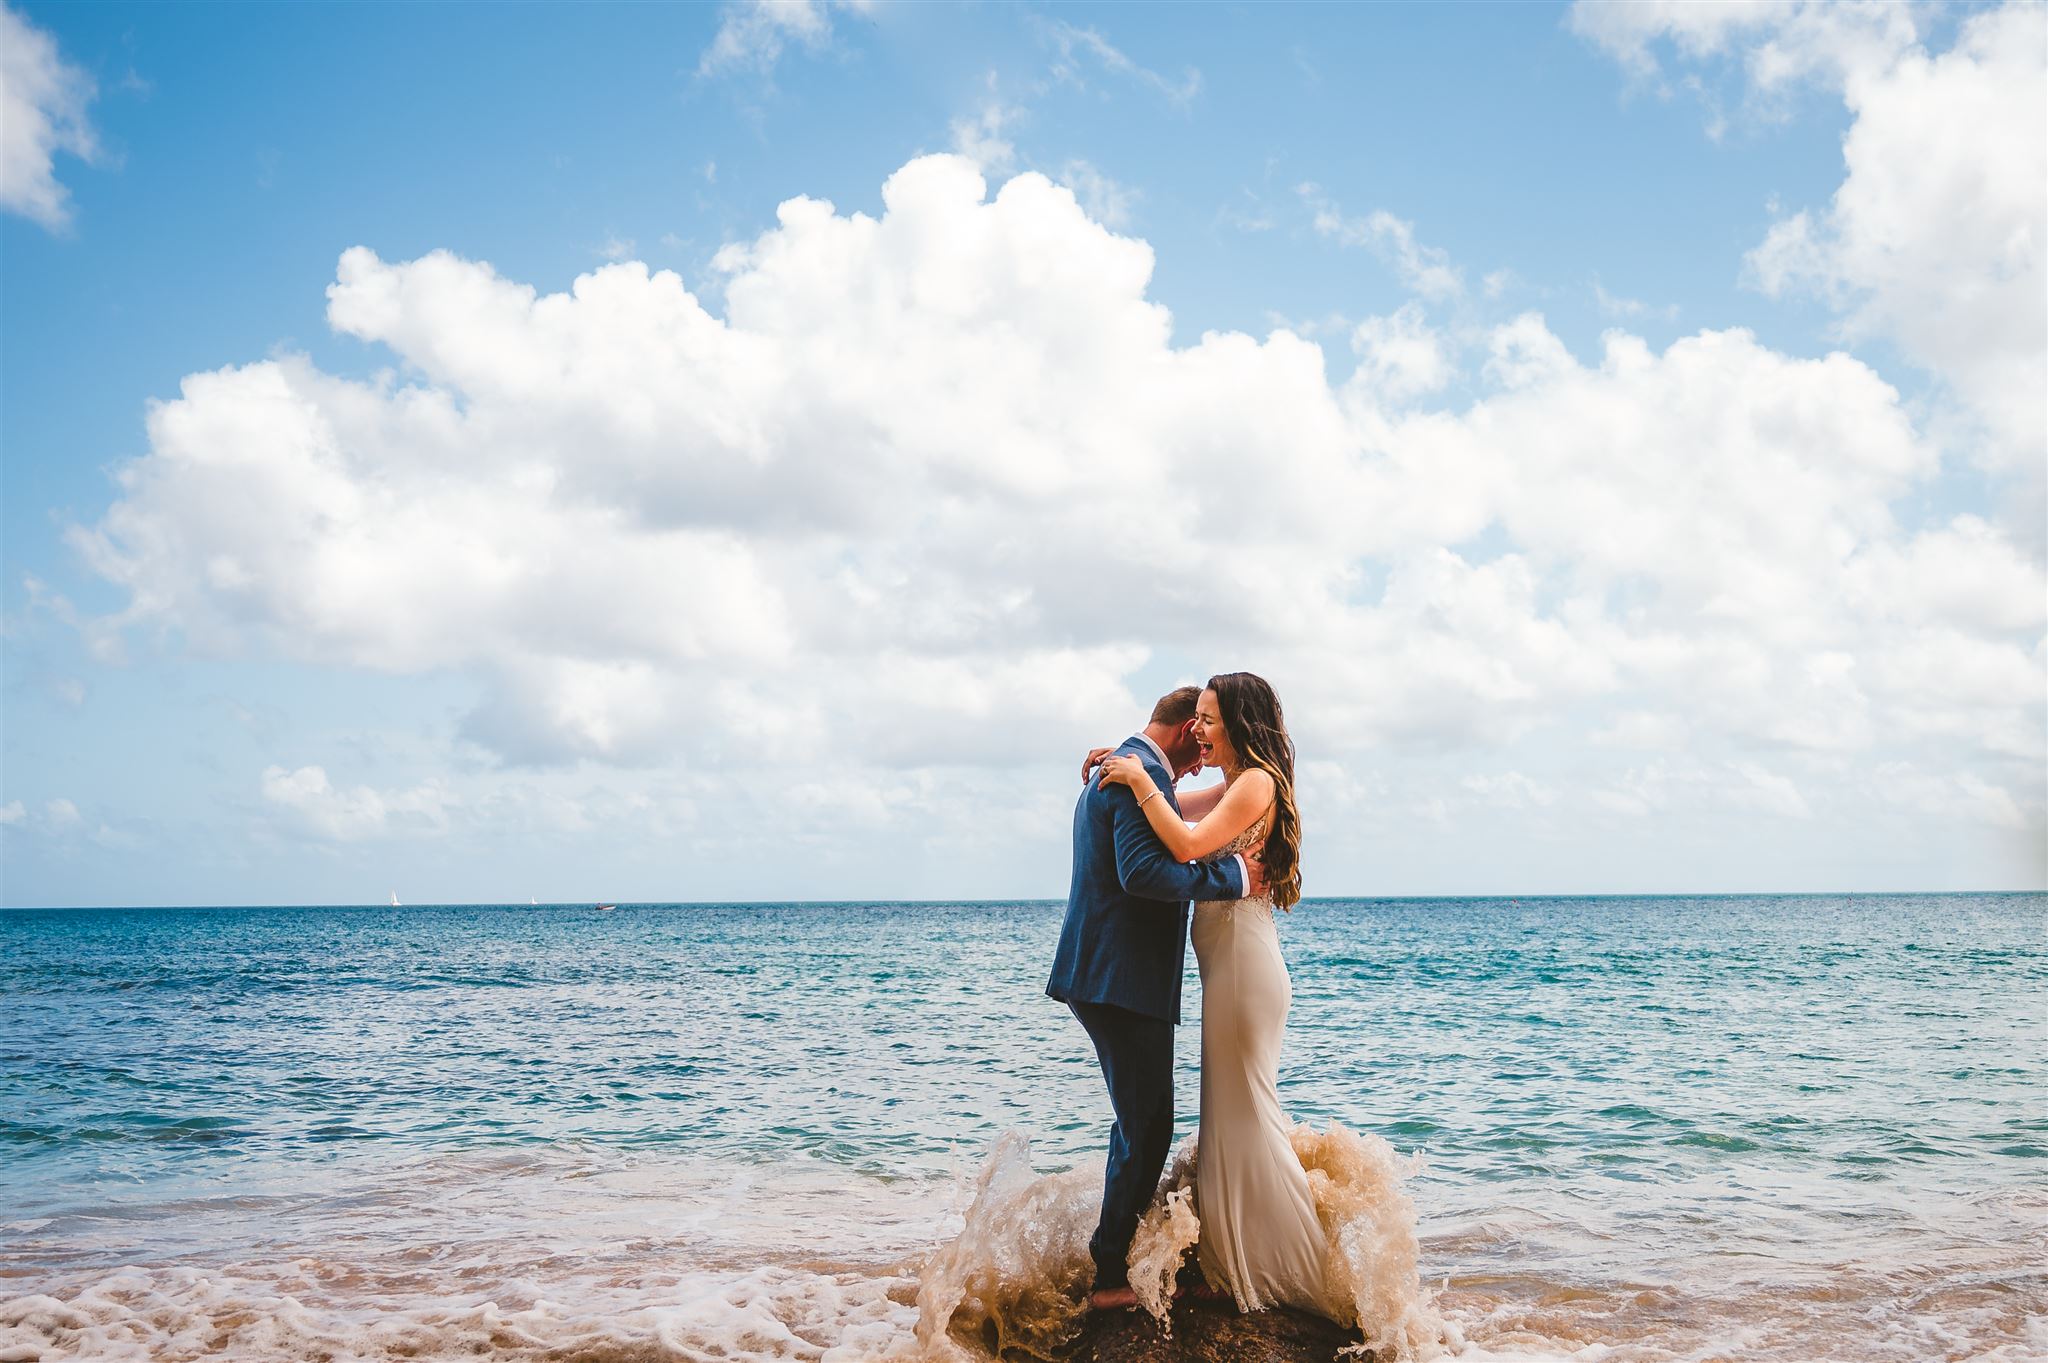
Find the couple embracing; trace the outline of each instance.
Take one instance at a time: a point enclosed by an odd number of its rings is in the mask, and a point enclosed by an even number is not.
[[[1299,822],[1293,794],[1294,751],[1276,694],[1262,678],[1231,672],[1162,697],[1144,729],[1117,748],[1089,753],[1073,828],[1074,864],[1069,900],[1047,993],[1069,1005],[1095,1045],[1114,1111],[1099,1224],[1089,1244],[1096,1271],[1089,1304],[1097,1310],[1133,1305],[1127,1258],[1138,1223],[1154,1195],[1171,1147],[1174,1123],[1173,1060],[1189,915],[1202,985],[1200,1121],[1195,1172],[1198,1265],[1211,1289],[1248,1311],[1283,1305],[1325,1314],[1326,1244],[1306,1174],[1293,1149],[1276,1090],[1277,1065],[1292,988],[1276,935],[1273,910],[1299,901]],[[1224,783],[1176,798],[1175,782],[1206,765],[1222,768]]]

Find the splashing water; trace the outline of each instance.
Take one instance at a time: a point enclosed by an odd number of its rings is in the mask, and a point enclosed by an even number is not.
[[[1327,1289],[1333,1317],[1360,1330],[1364,1341],[1345,1352],[1411,1363],[1422,1363],[1463,1345],[1457,1330],[1440,1317],[1431,1292],[1421,1285],[1418,1268],[1417,1211],[1403,1180],[1423,1166],[1419,1156],[1402,1159],[1382,1137],[1354,1132],[1333,1120],[1322,1133],[1300,1123],[1290,1131],[1292,1145],[1306,1172],[1327,1245]]]
[[[919,1279],[917,1338],[929,1357],[942,1360],[975,1358],[956,1341],[969,1339],[1000,1358],[1013,1350],[1048,1359],[1078,1331],[1092,1265],[1087,1247],[1100,1197],[1100,1180],[1079,1169],[1044,1177],[1033,1173],[1028,1138],[1015,1131],[1005,1133],[997,1142],[974,1185],[974,1197],[959,1235],[932,1255]]]
[[[917,1337],[932,1359],[968,1358],[962,1340],[1003,1358],[1014,1352],[1049,1359],[1078,1332],[1092,1266],[1087,1247],[1101,1196],[1099,1178],[1081,1169],[1040,1177],[1030,1167],[1028,1138],[1013,1131],[998,1141],[976,1182],[960,1235],[932,1255],[920,1279]],[[1385,1140],[1332,1123],[1322,1132],[1300,1123],[1291,1132],[1292,1145],[1307,1175],[1327,1244],[1326,1313],[1340,1324],[1359,1329],[1364,1339],[1344,1352],[1396,1363],[1426,1363],[1463,1344],[1457,1330],[1443,1321],[1419,1277],[1415,1207],[1402,1182],[1420,1161],[1403,1161]],[[1199,1138],[1191,1136],[1181,1144],[1136,1232],[1129,1254],[1129,1279],[1140,1306],[1168,1331],[1179,1271],[1201,1232],[1194,1195]]]
[[[1197,1134],[1184,1141],[1165,1173],[1160,1192],[1140,1222],[1129,1256],[1130,1281],[1141,1307],[1170,1333],[1170,1309],[1184,1255],[1199,1242],[1200,1222],[1194,1206],[1195,1159],[1199,1142]]]

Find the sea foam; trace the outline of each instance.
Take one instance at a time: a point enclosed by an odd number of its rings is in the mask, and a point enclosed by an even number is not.
[[[830,1274],[770,1266],[736,1274],[686,1273],[615,1285],[589,1280],[506,1286],[481,1299],[414,1293],[357,1293],[343,1299],[305,1292],[303,1279],[177,1267],[119,1269],[63,1299],[41,1292],[0,1302],[0,1362],[15,1363],[379,1363],[488,1358],[520,1363],[573,1359],[586,1363],[641,1363],[678,1358],[855,1363],[916,1359],[907,1280],[886,1275]]]
[[[1078,1330],[1092,1266],[1087,1247],[1098,1213],[1101,1178],[1086,1169],[1040,1176],[1031,1169],[1028,1138],[1012,1131],[998,1141],[977,1177],[960,1234],[929,1257],[920,1279],[917,1336],[931,1358],[949,1360],[1012,1351],[1049,1358]],[[1383,1138],[1332,1123],[1321,1132],[1301,1123],[1290,1132],[1294,1150],[1307,1175],[1327,1244],[1326,1313],[1364,1337],[1349,1353],[1403,1363],[1424,1363],[1462,1345],[1458,1331],[1443,1319],[1419,1275],[1415,1209],[1403,1182],[1419,1161],[1402,1159]],[[1195,1187],[1198,1139],[1191,1135],[1178,1149],[1134,1237],[1129,1259],[1131,1282],[1142,1308],[1170,1329],[1170,1308],[1181,1265],[1201,1234]]]

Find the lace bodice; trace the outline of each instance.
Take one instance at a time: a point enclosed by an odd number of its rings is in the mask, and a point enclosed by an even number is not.
[[[1267,821],[1266,816],[1262,815],[1254,823],[1246,828],[1215,854],[1219,858],[1245,852],[1260,843],[1264,837]]]
[[[1248,861],[1264,839],[1268,818],[1262,814],[1254,823],[1234,837],[1222,848],[1211,855],[1207,860],[1222,860],[1238,854],[1245,854]],[[1273,902],[1269,891],[1258,895],[1230,901],[1209,901],[1234,906],[1256,906],[1270,914]]]

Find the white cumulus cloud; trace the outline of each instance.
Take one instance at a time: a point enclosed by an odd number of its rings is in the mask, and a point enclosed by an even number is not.
[[[25,216],[52,230],[64,228],[71,220],[70,192],[56,179],[56,157],[63,153],[91,163],[99,156],[98,137],[86,114],[96,88],[89,74],[64,60],[53,37],[11,8],[0,3],[0,208]]]
[[[1995,471],[2024,475],[2028,510],[2037,504],[2048,443],[2048,193],[2048,9],[2025,0],[1965,15],[1947,51],[1929,51],[1921,25],[1934,11],[1922,6],[1785,0],[1745,4],[1580,2],[1571,24],[1636,71],[1657,70],[1656,45],[1668,41],[1682,63],[1738,53],[1753,91],[1767,95],[1808,80],[1839,92],[1854,120],[1843,142],[1845,177],[1828,206],[1801,208],[1777,221],[1745,261],[1749,280],[1772,297],[1800,291],[1821,296],[1840,312],[1843,339],[1893,341],[1914,364],[1944,380],[1975,429],[1967,454]]]
[[[406,791],[381,792],[365,785],[346,789],[333,787],[323,767],[311,765],[292,770],[274,764],[263,771],[260,784],[265,799],[296,817],[304,829],[325,840],[352,841],[381,836],[445,832],[450,821],[451,795],[440,783],[430,782]]]
[[[1162,653],[1267,672],[1283,692],[1305,750],[1331,762],[1383,751],[1480,750],[1549,736],[1557,761],[1520,751],[1510,780],[1403,791],[1399,805],[1663,813],[1697,807],[1769,819],[1852,820],[1880,766],[1905,762],[2003,820],[1995,789],[2038,824],[2044,668],[2041,563],[1996,524],[1967,517],[1909,530],[1898,511],[1939,476],[1943,451],[1876,371],[1851,355],[1788,356],[1741,329],[1698,331],[1659,350],[1621,330],[1582,360],[1532,312],[1487,334],[1476,399],[1424,406],[1457,372],[1419,311],[1404,309],[1354,332],[1359,374],[1333,383],[1321,348],[1293,334],[1211,333],[1176,347],[1167,309],[1148,296],[1152,249],[1090,217],[1071,189],[1026,172],[994,194],[968,158],[935,154],[889,177],[879,218],[792,198],[769,229],[720,253],[724,308],[715,314],[674,274],[620,261],[549,295],[447,251],[399,262],[353,247],[328,290],[330,325],[389,353],[389,370],[348,379],[289,354],[193,375],[148,413],[149,453],[121,469],[118,500],[73,540],[129,604],[102,628],[346,669],[470,678],[479,696],[463,734],[508,763],[686,767],[730,791],[859,790],[864,819],[921,819],[971,790],[1003,791],[1002,768],[1112,736],[1146,701],[1133,679]],[[374,837],[452,817],[445,791],[337,789],[317,766],[264,772],[269,800],[330,838]]]
[[[1843,144],[1847,175],[1828,208],[1781,219],[1748,259],[1766,293],[1813,289],[1843,308],[1845,335],[1893,338],[1914,362],[1944,378],[1991,435],[1978,449],[1996,467],[2038,469],[2048,450],[2048,162],[2048,16],[2039,5],[2014,4],[1967,19],[1952,49],[1936,56],[1911,47],[1893,65],[1855,72],[1843,89],[1855,120]]]
[[[1027,115],[1021,106],[1001,102],[991,93],[973,115],[956,118],[951,123],[952,149],[976,164],[983,172],[993,175],[1004,174],[1014,167],[1017,157],[1015,145],[1005,132]]]
[[[1359,360],[1349,386],[1367,402],[1402,402],[1443,388],[1455,375],[1455,362],[1445,339],[1429,325],[1421,305],[1411,302],[1389,315],[1368,318],[1353,330],[1350,343]]]

